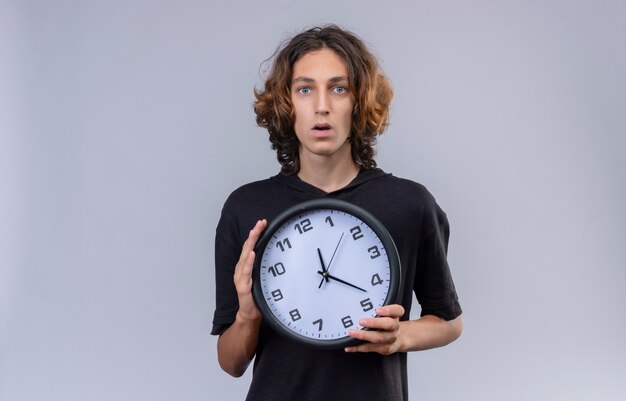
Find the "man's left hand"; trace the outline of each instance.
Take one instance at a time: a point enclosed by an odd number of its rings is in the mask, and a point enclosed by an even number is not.
[[[358,324],[370,330],[351,330],[348,334],[352,337],[366,342],[355,346],[346,347],[344,352],[376,352],[383,355],[388,355],[396,352],[401,349],[400,341],[400,333],[401,327],[399,318],[404,315],[405,311],[401,305],[394,304],[384,306],[377,309],[376,312],[379,317],[373,318],[365,318],[360,320]]]

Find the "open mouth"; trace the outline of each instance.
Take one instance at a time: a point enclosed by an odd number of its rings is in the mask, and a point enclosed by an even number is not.
[[[316,124],[313,128],[313,130],[318,131],[327,131],[331,129],[331,126],[328,124]]]

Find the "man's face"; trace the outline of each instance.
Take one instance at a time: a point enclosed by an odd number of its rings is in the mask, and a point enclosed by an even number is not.
[[[348,71],[345,61],[332,50],[325,48],[304,54],[294,65],[293,76],[291,84],[291,98],[295,113],[294,131],[300,142],[300,159],[305,163],[307,159],[334,158],[351,157],[350,143],[346,139],[350,136],[354,98],[349,88]]]

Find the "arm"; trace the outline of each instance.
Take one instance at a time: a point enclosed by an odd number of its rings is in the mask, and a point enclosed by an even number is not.
[[[380,318],[367,318],[360,321],[361,325],[375,330],[366,331],[362,330],[352,330],[349,335],[366,343],[346,348],[346,352],[375,352],[385,355],[397,352],[403,352],[423,350],[444,346],[456,340],[462,334],[462,320],[460,316],[450,322],[433,315],[426,315],[419,319],[399,322],[399,318],[404,314],[404,308],[400,305],[389,305],[380,308],[376,311]]]
[[[267,224],[267,220],[260,220],[253,228],[243,246],[240,258],[235,268],[234,281],[238,296],[239,308],[234,323],[219,337],[217,347],[219,364],[223,370],[235,377],[240,377],[244,373],[255,354],[258,339],[261,316],[253,300],[251,291],[252,287],[252,272],[255,254],[253,250],[257,240]]]

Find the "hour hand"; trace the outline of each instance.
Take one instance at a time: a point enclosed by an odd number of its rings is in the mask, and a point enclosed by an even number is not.
[[[323,273],[327,273],[331,266],[335,256],[338,248],[344,235],[344,233],[342,233],[340,238],[336,246],[330,261],[328,265],[328,268],[325,268],[324,263],[323,263],[320,249],[318,247],[318,253],[320,256],[320,261],[322,261]],[[324,276],[320,282],[318,288],[322,288],[321,287],[324,281],[329,282],[328,277]]]
[[[327,282],[329,281],[328,272],[324,262],[323,259],[320,249],[321,248],[317,248],[317,250],[322,269],[322,276],[323,276],[325,281]],[[320,285],[318,288],[320,288],[322,284],[321,282]]]
[[[332,279],[346,285],[359,290],[363,292],[367,292],[366,290],[362,288],[348,282],[332,275],[327,272],[318,271],[318,273],[327,279]]]

